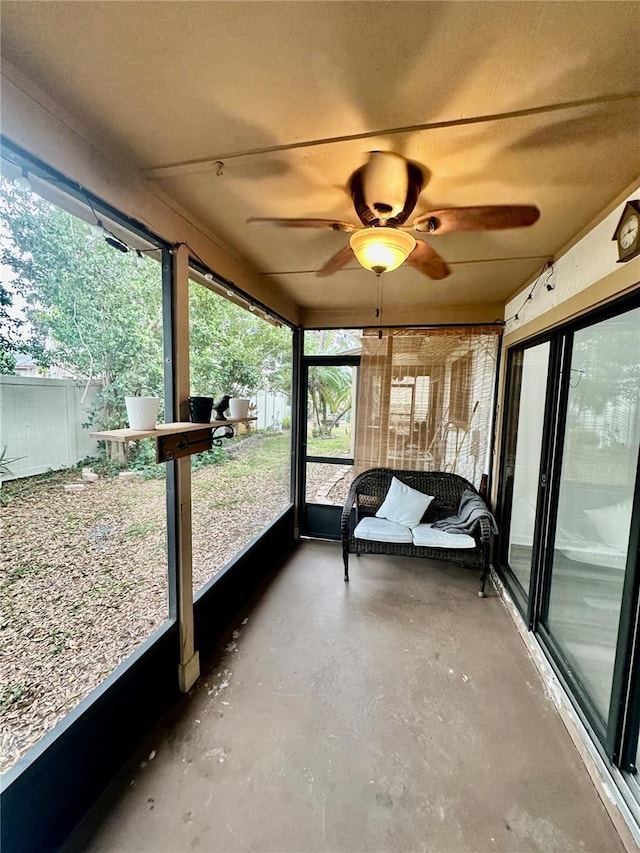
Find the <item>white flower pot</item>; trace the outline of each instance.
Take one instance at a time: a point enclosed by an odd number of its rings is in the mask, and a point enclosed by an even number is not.
[[[156,397],[135,396],[131,397],[126,396],[125,401],[130,428],[134,430],[152,430],[156,428],[157,416],[161,400]]]
[[[248,416],[250,401],[249,399],[241,398],[231,398],[229,402],[230,414],[230,419],[246,419]]]

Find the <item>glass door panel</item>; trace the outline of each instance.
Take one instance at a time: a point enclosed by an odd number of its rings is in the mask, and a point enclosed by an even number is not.
[[[509,410],[505,440],[505,462],[504,467],[506,504],[502,512],[506,546],[506,552],[503,556],[522,589],[523,594],[528,598],[534,554],[534,540],[538,495],[545,406],[550,350],[550,344],[546,342],[515,353],[511,361]]]
[[[606,724],[608,717],[630,531],[631,515],[640,439],[640,309],[635,309],[576,332],[573,337],[564,438],[560,470],[558,501],[552,559],[550,590],[542,622],[568,666],[572,679],[577,678],[598,716]]]

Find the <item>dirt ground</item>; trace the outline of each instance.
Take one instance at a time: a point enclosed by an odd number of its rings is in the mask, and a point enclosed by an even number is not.
[[[66,492],[63,486],[79,482],[79,472],[60,472],[24,485],[2,509],[0,660],[2,679],[0,691],[0,769],[3,773],[91,691],[168,617],[165,480],[102,478],[76,493]],[[248,440],[235,448],[226,464],[203,467],[192,474],[194,592],[212,577],[280,511],[289,504],[289,452],[287,436]],[[307,496],[342,503],[351,478],[338,465],[309,465]]]

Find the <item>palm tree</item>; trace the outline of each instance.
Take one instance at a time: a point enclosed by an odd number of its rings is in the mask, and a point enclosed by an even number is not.
[[[318,436],[331,436],[332,431],[352,408],[352,376],[350,367],[313,366],[309,373],[308,394],[315,421],[314,433]]]

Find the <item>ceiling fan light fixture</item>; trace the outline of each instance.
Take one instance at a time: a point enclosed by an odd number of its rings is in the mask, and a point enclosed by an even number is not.
[[[361,229],[352,233],[350,237],[350,245],[358,261],[362,267],[379,275],[383,272],[388,272],[401,266],[416,246],[416,239],[410,234],[392,227],[376,227]]]

